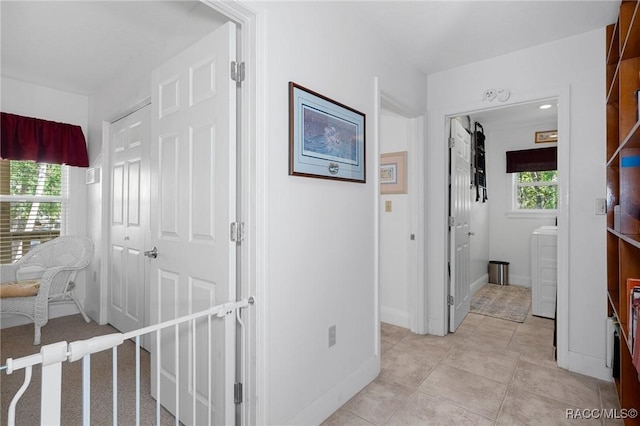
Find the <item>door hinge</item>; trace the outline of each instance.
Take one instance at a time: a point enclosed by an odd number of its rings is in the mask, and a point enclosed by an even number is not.
[[[238,382],[234,384],[234,403],[237,404],[241,404],[243,401],[243,387],[241,382]]]
[[[244,81],[245,77],[245,63],[243,62],[237,63],[236,61],[232,61],[231,63],[230,74],[232,80],[238,83],[240,83]]]
[[[448,297],[448,305],[453,306],[454,304],[454,296],[450,295]]]
[[[448,141],[448,148],[450,148],[450,149],[455,147],[455,139],[453,138],[449,138]]]
[[[242,222],[232,222],[230,225],[230,240],[233,242],[242,242],[244,238],[244,223]]]
[[[453,227],[455,224],[455,218],[453,216],[449,216],[448,219],[448,225],[449,227]]]

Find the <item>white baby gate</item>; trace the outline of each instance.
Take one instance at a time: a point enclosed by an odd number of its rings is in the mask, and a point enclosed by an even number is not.
[[[240,311],[254,301],[250,298],[215,306],[206,310],[126,333],[114,333],[68,343],[63,341],[41,347],[40,353],[27,356],[16,359],[8,358],[5,366],[0,367],[10,374],[21,369],[25,370],[24,382],[9,404],[7,426],[15,426],[16,405],[30,384],[33,365],[42,364],[42,382],[41,403],[41,424],[60,425],[61,418],[62,382],[62,363],[82,360],[82,425],[90,425],[90,366],[91,354],[109,349],[113,351],[112,373],[113,377],[113,426],[118,425],[117,354],[117,347],[128,339],[135,339],[136,372],[135,383],[135,425],[140,425],[140,356],[141,336],[155,332],[156,349],[159,353],[162,330],[171,327],[175,329],[176,355],[180,340],[178,337],[180,324],[192,323],[190,344],[195,352],[196,342],[196,320],[206,317],[209,336],[212,329],[212,317],[223,317],[225,321],[234,321],[232,314],[236,313],[235,318],[240,326],[241,336],[244,336],[244,325],[240,316]],[[154,373],[156,377],[156,424],[160,424],[161,407],[160,388],[160,368],[156,368]],[[180,393],[178,380],[176,382],[175,394],[176,402],[175,424],[180,425],[179,403]],[[208,390],[212,387],[211,374],[205,379],[198,376],[197,368],[193,367],[191,380],[194,384],[198,380],[207,380]],[[208,424],[211,424],[211,398],[208,398]],[[192,418],[196,419],[196,399],[194,396],[192,407]],[[242,350],[240,354],[241,370],[244,363],[244,354]],[[144,424],[151,424],[151,419],[144,419]],[[175,357],[176,369],[179,362],[179,357]],[[132,420],[125,420],[126,424],[131,424]],[[237,360],[228,360],[233,363]]]

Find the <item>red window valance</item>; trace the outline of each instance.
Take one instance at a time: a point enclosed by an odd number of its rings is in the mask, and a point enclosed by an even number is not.
[[[84,167],[89,166],[85,137],[80,126],[21,116],[2,112],[0,125],[1,141],[1,150],[0,155],[1,159],[20,160],[31,160],[36,162]]]
[[[546,148],[532,149],[514,151],[506,151],[506,172],[509,173],[521,172],[544,171],[557,170],[557,147],[550,147]]]

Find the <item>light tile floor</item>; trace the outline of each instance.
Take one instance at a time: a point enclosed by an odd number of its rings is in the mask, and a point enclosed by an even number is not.
[[[505,425],[524,424],[537,425],[592,424],[597,425],[622,424],[622,420],[586,419],[567,419],[567,409],[619,409],[614,384],[569,372],[557,367],[553,355],[553,321],[529,315],[523,324],[470,313],[456,332],[443,337],[415,335],[406,329],[383,323],[381,327],[381,372],[378,377],[324,422],[322,426],[421,425]]]

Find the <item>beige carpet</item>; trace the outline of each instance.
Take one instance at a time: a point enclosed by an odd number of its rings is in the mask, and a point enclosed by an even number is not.
[[[470,312],[474,313],[522,323],[526,319],[531,303],[531,292],[530,288],[514,285],[507,285],[503,286],[489,283],[484,286],[475,293],[471,300]]]
[[[91,425],[112,425],[112,351],[108,350],[91,355]],[[135,346],[133,342],[127,341],[118,347],[119,366],[118,371],[118,423],[122,425],[135,424]],[[49,344],[64,340],[68,342],[116,332],[112,327],[85,323],[80,314],[51,320],[42,330],[42,345]],[[62,425],[82,425],[82,361],[63,364]],[[0,330],[0,362],[3,366],[9,357],[16,358],[40,352],[40,346],[33,346],[33,325],[26,325]],[[41,366],[34,366],[31,384],[17,405],[16,425],[40,425]],[[150,357],[148,352],[141,350],[141,424],[156,424],[156,404],[150,393]],[[9,375],[4,371],[0,372],[0,424],[6,424],[9,404],[24,380],[24,369]],[[165,410],[161,408],[161,424],[174,424],[174,417]]]

